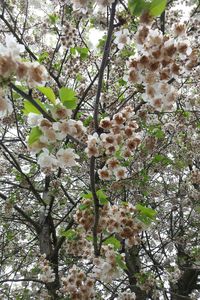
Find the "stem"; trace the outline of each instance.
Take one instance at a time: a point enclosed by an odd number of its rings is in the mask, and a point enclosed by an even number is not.
[[[103,80],[104,72],[108,59],[110,51],[111,42],[112,34],[114,27],[114,23],[115,11],[117,3],[117,0],[115,0],[115,1],[112,5],[110,17],[110,21],[108,31],[107,39],[105,44],[103,56],[99,72],[99,77],[97,91],[96,98],[94,104],[94,113],[93,118],[94,116],[94,121],[95,131],[98,131],[98,122],[99,104],[100,98]]]
[[[99,208],[100,208],[99,204],[99,200],[96,193],[95,184],[95,157],[91,157],[90,162],[90,177],[91,191],[93,196],[94,206],[94,217],[93,234],[93,243],[95,256],[99,256],[100,249],[98,249],[98,239],[97,232],[99,220]]]

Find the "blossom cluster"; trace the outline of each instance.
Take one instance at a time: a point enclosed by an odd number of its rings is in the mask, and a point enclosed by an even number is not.
[[[76,29],[72,27],[70,23],[66,21],[65,21],[63,25],[62,32],[61,41],[63,45],[64,46],[68,48],[74,46],[74,45],[76,42],[78,37],[77,36]]]
[[[98,279],[104,282],[110,282],[114,279],[118,277],[120,274],[120,269],[117,263],[116,256],[116,252],[113,247],[112,245],[103,245],[101,249],[101,256],[97,257],[96,256],[93,260],[94,265],[93,272],[94,278]],[[120,255],[120,258],[123,259],[123,255]]]
[[[4,79],[8,79],[12,76],[16,76],[20,80],[26,80],[29,86],[29,87],[33,87],[43,83],[48,79],[48,75],[47,71],[44,66],[41,65],[37,62],[32,63],[30,62],[23,62],[19,60],[19,56],[25,49],[23,45],[18,44],[15,38],[9,35],[7,35],[5,39],[6,46],[0,45],[0,76],[1,80]]]
[[[115,157],[118,150],[121,156],[122,160],[130,158],[139,145],[141,141],[141,135],[135,131],[138,127],[137,123],[132,119],[134,114],[133,110],[130,106],[126,106],[121,112],[115,114],[112,120],[108,117],[102,119],[100,123],[100,127],[104,129],[105,132],[100,135],[99,137],[97,133],[88,136],[87,146],[86,151],[88,157],[98,157],[101,155],[105,154],[110,157],[106,162],[103,168],[98,170],[98,174],[101,180],[110,180],[114,176],[118,181],[127,177],[127,168],[123,166],[121,161]]]
[[[76,159],[80,157],[74,153],[74,149],[70,148],[62,148],[61,143],[69,134],[75,138],[79,138],[83,136],[85,132],[85,128],[82,122],[74,120],[69,118],[71,115],[72,111],[66,108],[58,101],[56,105],[51,108],[51,115],[55,118],[55,122],[52,122],[45,118],[41,115],[33,113],[29,113],[28,118],[28,123],[30,127],[35,128],[39,130],[40,134],[39,138],[30,145],[30,150],[34,153],[40,153],[38,157],[38,163],[43,171],[48,173],[53,171],[59,167],[63,168],[75,166],[77,165]],[[55,155],[50,153],[49,148],[51,151],[55,150]]]
[[[69,296],[71,300],[77,300],[94,299],[95,295],[94,288],[94,283],[93,279],[88,277],[84,272],[79,269],[74,265],[68,272],[68,274],[66,277],[62,277],[61,279],[62,283],[62,287],[60,288],[60,292],[65,294]]]
[[[143,96],[143,100],[151,104],[157,111],[168,110],[173,110],[174,104],[178,95],[176,90],[172,83],[173,81],[178,79],[180,75],[189,71],[194,67],[197,61],[197,57],[195,52],[191,47],[190,43],[186,35],[186,28],[184,24],[176,24],[173,31],[175,36],[171,37],[167,36],[157,29],[151,29],[151,23],[146,24],[142,22],[138,28],[138,30],[135,36],[135,40],[137,51],[135,57],[131,58],[129,64],[129,80],[130,82],[143,85],[145,89]]]
[[[101,208],[100,213],[99,222],[97,232],[100,233],[104,230],[111,234],[116,234],[120,239],[125,240],[126,247],[131,247],[140,243],[139,234],[143,229],[140,223],[135,219],[136,211],[135,207],[129,203],[124,203],[120,205],[114,205],[106,204]],[[90,199],[82,199],[81,206],[77,211],[74,218],[75,218],[76,222],[88,232],[91,230],[94,223],[94,216],[92,200]]]
[[[36,62],[32,63],[28,62],[23,62],[19,60],[19,56],[24,50],[24,46],[17,43],[16,39],[8,34],[5,39],[6,46],[0,44],[0,82],[4,83],[7,80],[14,76],[20,80],[26,80],[29,86],[33,87],[46,81],[48,77],[48,74],[45,67]],[[0,89],[0,118],[9,116],[13,111],[12,105],[10,101],[1,88]]]
[[[42,255],[40,258],[40,262],[39,262],[40,264],[41,274],[39,274],[39,279],[44,282],[46,283],[50,283],[55,281],[55,274],[52,268],[49,263],[49,262],[45,257],[45,255]]]
[[[190,178],[191,176],[191,182],[194,184],[198,184],[199,186],[200,182],[200,171],[198,170],[193,170],[191,173]]]
[[[92,244],[90,241],[89,242],[83,232],[82,234],[78,234],[74,239],[67,239],[65,243],[65,249],[67,253],[76,257],[80,257],[85,258],[92,257],[93,253],[93,249]]]

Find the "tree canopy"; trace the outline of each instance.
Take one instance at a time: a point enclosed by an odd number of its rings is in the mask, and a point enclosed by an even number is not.
[[[200,239],[199,235],[200,193],[200,138],[199,57],[199,24],[200,2],[193,0],[184,1],[174,0],[43,0],[0,0],[0,161],[1,165],[0,188],[0,299],[21,300],[37,299],[80,300],[100,299],[105,300],[185,300],[200,299]]]

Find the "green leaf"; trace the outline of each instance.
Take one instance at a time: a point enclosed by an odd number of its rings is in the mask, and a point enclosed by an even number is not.
[[[65,230],[61,230],[60,233],[61,236],[65,237],[69,240],[73,240],[76,239],[77,235],[76,231],[72,229],[70,229],[66,231]]]
[[[76,80],[80,82],[83,78],[83,77],[79,72],[76,76]]]
[[[160,129],[159,128],[155,128],[152,133],[153,135],[154,136],[159,139],[161,139],[165,137],[165,133]]]
[[[167,0],[153,0],[150,5],[150,7],[149,11],[152,16],[158,16],[162,14],[162,13],[165,9],[167,4]]]
[[[103,244],[107,245],[111,244],[109,245],[113,245],[115,250],[117,250],[121,248],[121,244],[120,241],[115,238],[115,237],[112,236],[110,237],[103,242]]]
[[[93,237],[92,236],[88,236],[85,238],[89,241],[93,241]]]
[[[83,121],[83,125],[87,127],[88,125],[89,127],[89,125],[93,119],[93,116],[89,116]]]
[[[75,48],[80,55],[80,58],[83,60],[87,59],[89,50],[87,49],[89,48],[85,48],[77,47]]]
[[[118,82],[120,86],[123,86],[127,84],[127,82],[125,80],[121,79],[119,79]]]
[[[144,10],[149,10],[150,4],[151,3],[144,1],[146,0],[129,0],[128,3],[128,7],[132,15],[136,16],[140,16]]]
[[[115,258],[116,260],[117,265],[121,268],[121,269],[126,270],[128,269],[126,265],[123,260],[122,256],[119,254],[117,254]]]
[[[155,217],[157,213],[156,211],[150,208],[144,206],[140,204],[137,204],[136,207],[137,210],[141,213],[152,219],[155,219]]]
[[[57,23],[56,22],[59,18],[59,16],[55,14],[49,14],[48,16],[51,23],[53,24]]]
[[[71,109],[75,109],[76,107],[76,100],[77,102],[76,93],[72,90],[74,89],[63,87],[59,90],[59,94],[61,101],[66,108]]]
[[[100,39],[99,39],[97,47],[100,51],[101,52],[102,52],[105,46],[106,40],[107,35],[105,35]]]
[[[138,209],[139,215],[137,217],[140,221],[147,225],[150,225],[152,221],[155,221],[155,217],[157,213],[156,211],[150,208],[144,206],[140,204],[137,204],[136,207],[137,211]]]
[[[31,145],[39,139],[39,138],[42,134],[42,131],[38,128],[40,127],[35,127],[33,128],[32,128],[28,138],[28,144]]]
[[[108,202],[107,198],[108,198],[104,192],[103,190],[99,190],[96,192],[98,199],[99,197],[100,204],[104,205],[105,204],[109,203]]]
[[[90,207],[89,206],[88,204],[80,204],[79,206],[79,210],[81,210],[81,211],[86,209]]]
[[[152,219],[151,219],[148,217],[144,215],[141,214],[137,216],[137,219],[143,223],[148,226],[152,223]]]
[[[56,104],[56,97],[53,91],[50,87],[43,87],[41,86],[36,88],[49,99],[52,104]]]
[[[70,53],[73,55],[77,54],[76,53],[76,48],[72,47],[70,49]]]
[[[165,156],[161,154],[156,154],[152,161],[152,163],[161,163],[162,165],[166,165],[166,166],[174,163],[173,162],[173,161],[166,156]]]
[[[49,56],[48,52],[44,52],[40,54],[38,58],[38,62],[41,63],[43,63],[47,58],[48,60]]]
[[[92,199],[93,197],[91,192],[87,192],[89,193],[81,193],[80,196],[81,197],[85,199]]]
[[[31,103],[27,100],[25,100],[24,103],[24,107],[22,111],[24,115],[27,115],[32,112],[33,113],[37,114],[41,114],[41,112]],[[35,99],[35,100],[40,107],[44,110],[46,110],[44,105],[39,99]]]

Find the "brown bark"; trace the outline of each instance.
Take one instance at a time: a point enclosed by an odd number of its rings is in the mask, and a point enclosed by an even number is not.
[[[134,247],[131,249],[126,251],[126,255],[125,257],[126,261],[126,265],[128,269],[127,272],[129,279],[130,287],[131,291],[135,293],[136,295],[136,299],[145,300],[146,300],[147,296],[146,292],[140,289],[136,284],[137,283],[136,274],[140,272],[141,267],[140,265],[140,261],[138,251],[139,250],[138,247]]]

